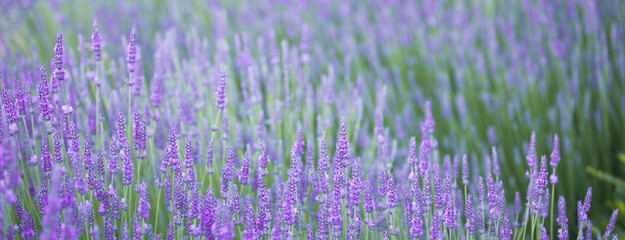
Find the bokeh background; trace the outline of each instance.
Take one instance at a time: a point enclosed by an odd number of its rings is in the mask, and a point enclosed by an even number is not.
[[[154,90],[158,80],[181,75],[213,81],[216,76],[188,70],[187,66],[208,67],[220,63],[228,66],[233,83],[228,86],[231,112],[241,111],[243,95],[253,93],[254,81],[263,82],[263,91],[271,87],[309,86],[310,90],[291,87],[293,91],[264,99],[271,110],[278,105],[284,140],[294,141],[296,128],[302,124],[316,137],[324,126],[335,127],[339,117],[346,115],[359,125],[354,130],[353,151],[363,156],[374,156],[376,136],[389,139],[389,158],[404,158],[410,136],[419,135],[425,100],[431,100],[440,152],[447,154],[468,153],[474,167],[482,168],[494,145],[498,150],[506,187],[524,192],[527,186],[525,157],[532,130],[537,134],[537,153],[547,155],[551,152],[554,134],[560,135],[562,160],[558,170],[560,181],[555,193],[567,197],[571,224],[575,222],[575,199],[583,199],[587,187],[594,186],[592,215],[594,223],[603,229],[613,208],[621,209],[616,231],[623,231],[625,216],[625,56],[625,2],[620,0],[521,0],[327,1],[184,1],[162,0],[118,1],[3,1],[0,6],[0,68],[9,74],[51,62],[57,31],[63,31],[69,61],[88,61],[91,28],[94,20],[98,22],[103,40],[103,57],[111,62],[109,68],[123,65],[131,25],[136,25],[144,87]],[[123,76],[109,74],[109,82],[123,81]],[[278,113],[267,109],[266,117],[275,120]],[[283,71],[266,71],[273,64],[279,64]],[[89,77],[77,75],[73,81],[87,81]],[[508,199],[514,199],[514,192],[506,192]],[[282,153],[288,161],[288,149]]]

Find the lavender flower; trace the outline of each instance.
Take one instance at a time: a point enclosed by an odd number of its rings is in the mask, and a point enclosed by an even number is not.
[[[45,121],[50,121],[51,119],[49,103],[48,104],[49,94],[48,84],[45,67],[42,65],[40,69],[40,73],[41,73],[39,82],[38,83],[38,97],[40,113],[41,118]]]
[[[16,99],[16,103],[17,109],[20,115],[25,116],[26,116],[27,110],[27,100],[22,88],[22,82],[18,80],[16,88],[15,89]],[[27,93],[30,98],[30,91]]]
[[[136,57],[137,51],[136,53],[137,48],[136,35],[136,28],[133,24],[132,29],[130,35],[130,41],[128,47],[127,67],[128,71],[132,74],[135,70],[135,65]],[[128,84],[129,86],[133,85],[133,83],[129,81]]]
[[[63,43],[63,36],[60,30],[57,34],[57,38],[56,43],[54,50],[55,54],[55,61],[54,59],[55,67],[54,74],[55,78],[59,83],[64,81],[65,72],[63,68],[63,50],[64,52]]]
[[[149,193],[147,185],[145,182],[140,183],[142,184],[137,185],[135,190],[139,195],[140,196],[138,205],[137,209],[137,213],[138,213],[141,220],[146,221],[148,220],[148,218],[150,211],[151,207],[149,201]]]
[[[550,240],[550,238],[548,234],[547,230],[544,226],[541,231],[540,240]]]
[[[318,168],[320,172],[325,172],[329,170],[330,168],[330,164],[329,160],[330,160],[329,156],[327,152],[327,148],[326,135],[324,130],[319,140],[320,142],[320,148],[319,146],[320,155],[318,164]]]
[[[501,172],[499,164],[499,160],[497,150],[495,146],[493,146],[492,149],[492,162],[493,172],[495,176],[499,177],[501,174]]]
[[[529,148],[527,157],[526,157],[528,164],[529,168],[533,170],[537,167],[536,144],[536,136],[535,132],[532,132]]]
[[[469,185],[469,165],[468,161],[467,156],[466,154],[463,155],[462,164],[462,184],[466,186],[467,185]]]
[[[16,121],[18,117],[18,113],[17,109],[15,105],[15,102],[9,91],[8,91],[4,88],[3,87],[2,94],[2,101],[3,107],[5,111],[8,122],[8,124],[12,124]],[[12,136],[16,133],[11,133],[11,137]]]
[[[146,157],[147,153],[146,149],[147,137],[147,130],[145,122],[142,120],[140,116],[138,111],[135,111],[134,113],[133,132],[134,148],[139,159],[143,159]]]
[[[471,236],[475,234],[476,220],[475,212],[473,204],[472,195],[468,194],[466,199],[466,203],[465,212],[466,222],[464,226],[466,230],[468,235]]]
[[[221,182],[221,187],[220,189],[222,198],[226,198],[229,187],[229,183],[233,180],[234,176],[233,177],[234,167],[234,155],[235,153],[232,147],[228,146],[226,149],[227,156],[226,163],[223,167],[222,171]]]
[[[225,69],[221,69],[218,82],[217,81],[216,98],[216,104],[217,109],[222,110],[224,110],[227,103],[226,90],[226,74]]]
[[[213,163],[213,148],[212,141],[209,139],[208,141],[206,157],[205,164],[205,169],[207,174],[212,174],[214,171],[214,169],[212,165]]]
[[[248,152],[245,152],[243,156],[243,163],[240,170],[239,169],[238,176],[239,182],[244,185],[246,185],[249,183],[250,165],[250,157]]]
[[[590,209],[591,205],[592,195],[592,187],[589,187],[587,191],[585,198],[583,202],[579,201],[578,202],[578,229],[583,230],[586,225],[590,223],[588,216],[588,213]]]
[[[558,135],[556,134],[554,137],[554,144],[553,151],[551,154],[551,161],[550,163],[552,167],[553,168],[555,169],[558,165],[560,161],[560,143]]]
[[[91,48],[93,53],[93,60],[96,62],[100,62],[102,58],[101,55],[101,39],[97,22],[94,21],[92,29],[92,34],[91,38],[92,40],[92,44]]]
[[[564,197],[560,195],[558,202],[558,213],[559,215],[557,219],[557,222],[560,227],[560,229],[558,229],[558,238],[562,240],[567,240],[569,239],[568,226],[568,220],[566,214],[566,202]]]
[[[608,225],[606,230],[604,234],[604,238],[608,240],[611,236],[613,229],[614,231],[616,221],[618,216],[619,210],[620,209],[615,209],[612,214]],[[616,235],[615,236],[616,238]]]

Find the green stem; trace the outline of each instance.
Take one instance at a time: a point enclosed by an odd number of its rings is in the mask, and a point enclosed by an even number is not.
[[[553,227],[554,223],[553,222],[554,217],[553,213],[554,207],[555,189],[555,184],[552,184],[550,206],[550,235],[553,239]],[[552,175],[555,176],[555,169],[554,167]]]

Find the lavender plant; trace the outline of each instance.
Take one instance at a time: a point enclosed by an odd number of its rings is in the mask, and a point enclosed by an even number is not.
[[[623,235],[622,183],[623,166],[614,163],[618,153],[623,152],[625,109],[623,74],[625,45],[621,44],[625,4],[618,1],[517,1],[510,5],[497,2],[367,1],[282,3],[273,1],[213,3],[192,0],[184,4],[169,0],[122,3],[76,1],[1,2],[0,29],[0,208],[0,239],[574,239],[617,239]],[[607,185],[585,178],[589,174],[614,184]]]

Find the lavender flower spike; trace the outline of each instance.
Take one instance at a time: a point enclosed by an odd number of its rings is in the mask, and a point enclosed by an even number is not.
[[[558,213],[559,215],[557,219],[557,222],[560,227],[560,229],[558,229],[558,238],[562,240],[568,240],[569,236],[568,229],[568,220],[566,214],[566,202],[564,197],[560,195],[558,202]]]
[[[49,121],[51,120],[50,109],[48,101],[49,97],[49,92],[47,76],[45,67],[42,65],[40,68],[40,79],[38,83],[38,98],[40,114],[41,118],[45,121]]]
[[[554,138],[554,142],[553,151],[551,154],[551,160],[550,165],[554,168],[556,168],[558,165],[560,161],[560,143],[558,135],[556,134]]]
[[[101,39],[97,22],[94,21],[92,30],[92,34],[91,38],[92,40],[92,44],[93,60],[96,62],[100,62],[102,58],[101,57]]]
[[[217,81],[216,98],[217,109],[222,110],[224,110],[227,103],[226,90],[226,74],[225,69],[221,69],[219,76],[218,83]]]
[[[604,237],[605,239],[609,239],[611,236],[612,231],[614,230],[617,217],[618,217],[619,209],[615,209],[611,217],[605,233],[604,232]]]
[[[129,72],[132,73],[135,71],[136,51],[137,46],[136,39],[136,28],[133,24],[130,36],[130,40],[128,48],[128,50],[127,67]],[[133,84],[129,82],[129,86]]]
[[[55,78],[58,82],[62,82],[64,80],[65,72],[63,68],[63,50],[64,52],[63,43],[63,36],[60,30],[57,34],[57,38],[56,43],[54,50],[55,54],[55,60],[54,58],[55,67],[54,74]]]
[[[468,161],[467,154],[465,154],[463,155],[462,164],[462,184],[466,186],[467,185],[469,185],[469,165]]]

